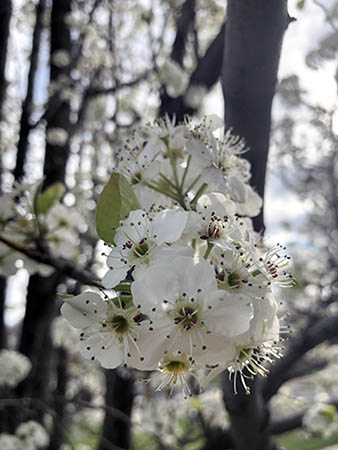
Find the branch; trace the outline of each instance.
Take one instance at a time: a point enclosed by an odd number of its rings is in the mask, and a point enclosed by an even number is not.
[[[287,432],[287,431],[291,431],[302,426],[303,418],[307,410],[305,410],[300,413],[281,419],[272,422],[269,428],[271,434],[276,435]],[[337,408],[338,406],[338,399],[333,399],[329,403]]]
[[[322,370],[323,369],[329,364],[329,361],[325,359],[319,359],[321,360],[299,361],[301,362],[294,367],[290,368],[292,369],[286,374],[285,381],[285,382],[297,378],[307,376],[313,374],[313,372]]]
[[[269,377],[263,382],[263,393],[265,400],[269,400],[278,390],[281,385],[288,379],[287,374],[292,368],[295,363],[307,352],[321,343],[334,338],[338,336],[338,315],[319,320],[315,325],[305,330],[301,330],[295,338],[289,340],[289,345],[284,357],[275,364],[271,369]]]
[[[194,86],[204,86],[209,90],[218,80],[220,76],[222,64],[222,56],[225,38],[225,24],[223,24],[218,34],[207,50],[204,56],[198,60],[197,66],[190,78],[186,92],[187,91]],[[185,104],[184,94],[175,98],[171,97],[165,92],[161,96],[160,116],[163,116],[167,114],[171,117],[175,116],[178,123],[179,122],[183,121],[185,115],[193,115],[197,109]]]
[[[57,271],[66,275],[84,284],[98,287],[100,285],[96,282],[97,276],[85,269],[79,268],[72,262],[60,257],[56,258],[51,255],[48,250],[46,252],[42,253],[35,249],[28,249],[20,246],[15,243],[10,241],[4,237],[0,236],[0,241],[6,245],[14,250],[19,252],[31,259],[39,263],[48,265],[54,267]]]
[[[186,42],[191,26],[194,22],[195,18],[195,4],[196,0],[186,0],[182,6],[179,17],[177,21],[177,31],[174,43],[172,49],[171,54],[171,58],[176,61],[182,68],[185,51],[185,46]]]

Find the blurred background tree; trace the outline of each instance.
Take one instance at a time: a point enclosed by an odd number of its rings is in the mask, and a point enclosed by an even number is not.
[[[197,117],[205,113],[208,99],[224,97],[225,122],[246,139],[251,150],[246,156],[252,164],[252,185],[264,197],[266,164],[270,143],[271,113],[283,35],[293,20],[288,14],[286,2],[279,0],[228,0],[227,5],[218,0],[151,0],[147,1],[81,0],[3,0],[0,6],[0,87],[1,191],[8,192],[21,183],[32,184],[43,177],[44,188],[60,181],[65,184],[64,204],[80,211],[86,226],[82,226],[76,256],[49,254],[44,248],[36,248],[35,261],[43,266],[22,269],[20,253],[9,271],[5,244],[0,250],[0,345],[2,349],[15,349],[29,358],[32,367],[27,378],[14,387],[3,387],[0,403],[0,429],[2,433],[14,433],[22,422],[36,420],[48,430],[49,444],[41,440],[34,448],[59,449],[198,449],[273,450],[284,443],[271,437],[300,427],[315,435],[327,434],[337,422],[336,406],[338,402],[335,365],[337,360],[338,312],[336,307],[338,218],[336,110],[313,105],[307,98],[296,75],[280,81],[278,97],[285,103],[283,116],[273,124],[271,167],[277,167],[283,188],[292,190],[310,205],[301,231],[307,243],[297,252],[295,266],[299,280],[297,289],[285,299],[285,311],[293,313],[288,320],[294,330],[281,361],[276,363],[267,379],[254,381],[250,397],[240,393],[235,398],[226,377],[219,379],[204,393],[184,402],[179,397],[167,398],[165,393],[155,393],[152,384],[139,384],[137,374],[128,369],[104,370],[78,356],[77,338],[59,316],[60,301],[56,293],[75,294],[105,269],[93,219],[97,197],[114,167],[114,150],[119,147],[121,133],[139,123],[167,115],[180,123],[187,114]],[[318,11],[324,12],[329,32],[305,60],[310,67],[336,62],[338,5],[333,2],[330,8],[316,0]],[[265,231],[262,213],[253,222],[258,232]],[[22,296],[23,303],[8,320],[11,305]],[[307,4],[301,0],[298,4],[300,18]],[[312,406],[318,398],[324,402],[322,408]],[[288,443],[288,449],[297,448],[295,443]]]

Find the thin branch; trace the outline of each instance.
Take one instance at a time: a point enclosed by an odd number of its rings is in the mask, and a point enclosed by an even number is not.
[[[59,272],[84,284],[98,287],[99,283],[95,281],[98,277],[96,275],[85,269],[79,268],[72,262],[60,257],[57,258],[52,256],[48,251],[42,253],[35,249],[29,249],[22,247],[15,243],[1,236],[0,237],[0,242],[5,244],[12,249],[17,251],[39,263],[48,265],[53,267]]]
[[[309,351],[321,343],[332,339],[338,336],[338,315],[334,315],[320,320],[315,324],[300,332],[294,338],[290,339],[288,348],[283,358],[276,363],[271,369],[269,377],[264,382],[263,392],[265,400],[269,400],[278,390],[282,384],[286,381],[288,372],[299,359]]]

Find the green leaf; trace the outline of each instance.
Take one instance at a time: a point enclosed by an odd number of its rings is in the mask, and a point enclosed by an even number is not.
[[[65,191],[65,187],[63,183],[56,183],[48,187],[45,191],[41,192],[43,193],[38,192],[34,203],[34,207],[36,215],[45,214],[55,205],[55,203],[59,202],[63,195]]]
[[[141,207],[134,192],[126,179],[121,174],[113,173],[110,178],[99,197],[96,210],[96,227],[99,237],[108,243],[114,244],[115,230],[119,225],[121,220],[126,219],[132,210],[141,209]]]

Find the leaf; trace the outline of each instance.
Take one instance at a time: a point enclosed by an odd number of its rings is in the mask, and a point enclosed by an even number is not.
[[[63,183],[55,183],[50,186],[44,191],[41,193],[38,191],[34,204],[35,211],[36,215],[45,214],[61,199],[65,191],[65,187]]]
[[[113,173],[110,178],[99,197],[96,210],[96,227],[99,237],[108,243],[114,244],[115,230],[119,225],[121,220],[126,219],[132,210],[141,209],[141,207],[134,192],[126,179],[121,174]]]

